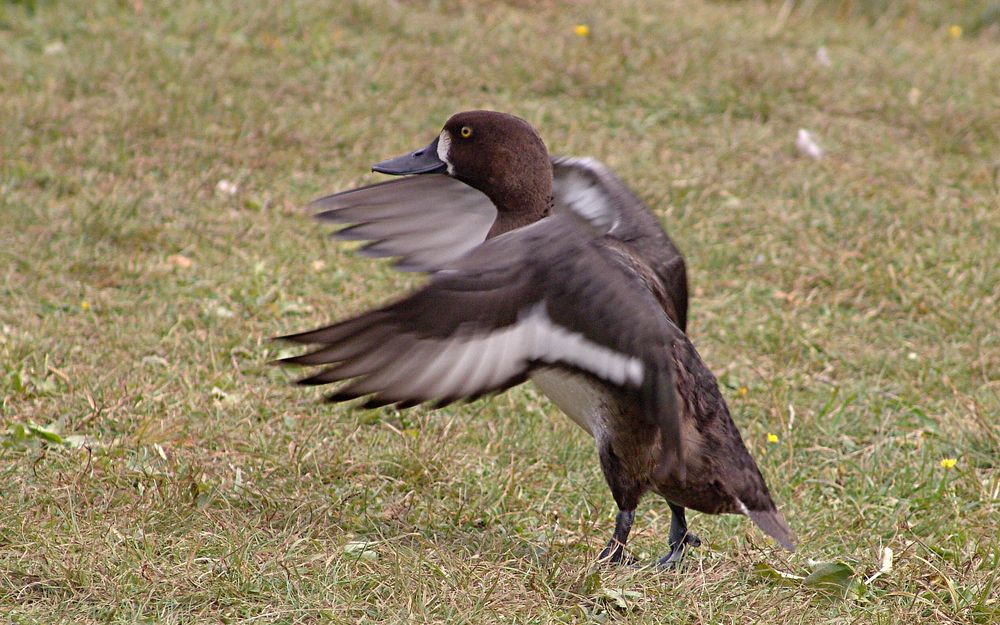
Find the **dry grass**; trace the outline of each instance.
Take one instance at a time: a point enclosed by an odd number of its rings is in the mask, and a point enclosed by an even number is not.
[[[987,623],[999,620],[1000,285],[1000,56],[995,25],[970,30],[990,3],[842,2],[839,11],[799,1],[781,22],[781,3],[632,1],[623,3],[345,2],[169,3],[133,2],[0,4],[0,432],[0,612],[16,622],[346,622],[536,623],[605,621],[713,623],[776,622]],[[695,290],[690,333],[722,382],[738,422],[803,546],[786,557],[744,520],[693,515],[692,526],[706,542],[678,573],[594,570],[592,560],[611,528],[614,511],[588,439],[530,388],[445,411],[356,412],[317,403],[318,393],[288,386],[288,374],[264,364],[282,349],[266,339],[359,310],[414,283],[332,244],[298,206],[321,193],[369,181],[368,164],[426,142],[450,113],[473,106],[517,112],[538,126],[553,152],[595,155],[610,163],[655,207],[688,256]],[[756,572],[763,565],[801,575],[811,560],[847,563],[855,579],[842,599]],[[647,561],[664,551],[669,512],[651,498],[642,505],[634,547]],[[830,156],[819,163],[800,158],[793,147],[798,127],[814,130]],[[893,569],[867,584],[886,545],[897,553]],[[49,426],[64,442],[50,441],[28,424]],[[814,61],[820,44],[830,52],[831,68]],[[238,184],[235,196],[216,190],[220,179]],[[967,27],[961,39],[947,34],[951,23]],[[574,36],[576,23],[589,24],[590,37]]]

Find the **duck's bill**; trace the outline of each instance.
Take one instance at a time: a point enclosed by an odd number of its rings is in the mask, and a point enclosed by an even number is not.
[[[447,164],[438,158],[438,146],[439,138],[435,138],[428,146],[404,155],[377,163],[372,166],[372,170],[376,172],[393,175],[402,175],[441,173],[447,171]]]

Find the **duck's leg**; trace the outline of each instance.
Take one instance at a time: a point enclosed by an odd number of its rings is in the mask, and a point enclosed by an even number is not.
[[[630,565],[635,563],[636,559],[626,551],[626,546],[635,515],[635,511],[642,493],[641,489],[635,481],[630,479],[622,469],[622,465],[609,444],[599,447],[600,462],[606,479],[619,510],[616,516],[615,528],[612,537],[599,556],[599,562]]]
[[[659,560],[659,567],[670,568],[681,562],[688,547],[698,547],[701,543],[700,539],[694,534],[689,532],[687,527],[684,507],[678,505],[668,501],[668,505],[672,513],[671,525],[668,540],[670,548],[670,553]]]
[[[625,510],[619,509],[613,534],[607,545],[599,555],[599,561],[603,563],[620,564],[635,564],[635,558],[627,552],[625,548],[634,518],[635,510]]]

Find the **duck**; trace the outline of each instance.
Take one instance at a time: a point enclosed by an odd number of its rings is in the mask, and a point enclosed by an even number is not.
[[[309,346],[308,352],[280,360],[284,364],[319,368],[298,382],[305,385],[341,384],[326,397],[331,403],[362,399],[361,407],[428,405],[433,408],[499,393],[530,380],[595,442],[599,464],[617,508],[613,533],[597,560],[612,564],[636,564],[626,547],[639,502],[648,492],[663,498],[672,513],[666,552],[656,563],[663,568],[675,567],[702,540],[688,529],[685,510],[745,516],[791,552],[797,543],[734,423],[717,381],[686,334],[688,294],[685,260],[650,209],[606,166],[593,158],[551,157],[539,133],[522,118],[496,111],[476,110],[454,114],[428,146],[375,164],[372,169],[398,178],[324,197],[313,203],[319,219],[346,225],[334,235],[341,240],[366,241],[362,254],[395,259],[396,268],[428,274],[427,284],[380,307],[319,328],[278,338]]]

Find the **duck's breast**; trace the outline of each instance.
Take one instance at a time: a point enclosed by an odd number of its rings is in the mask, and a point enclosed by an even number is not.
[[[603,428],[612,398],[605,387],[587,376],[558,368],[543,368],[531,373],[531,379],[542,391],[552,401],[578,425],[594,437]]]

